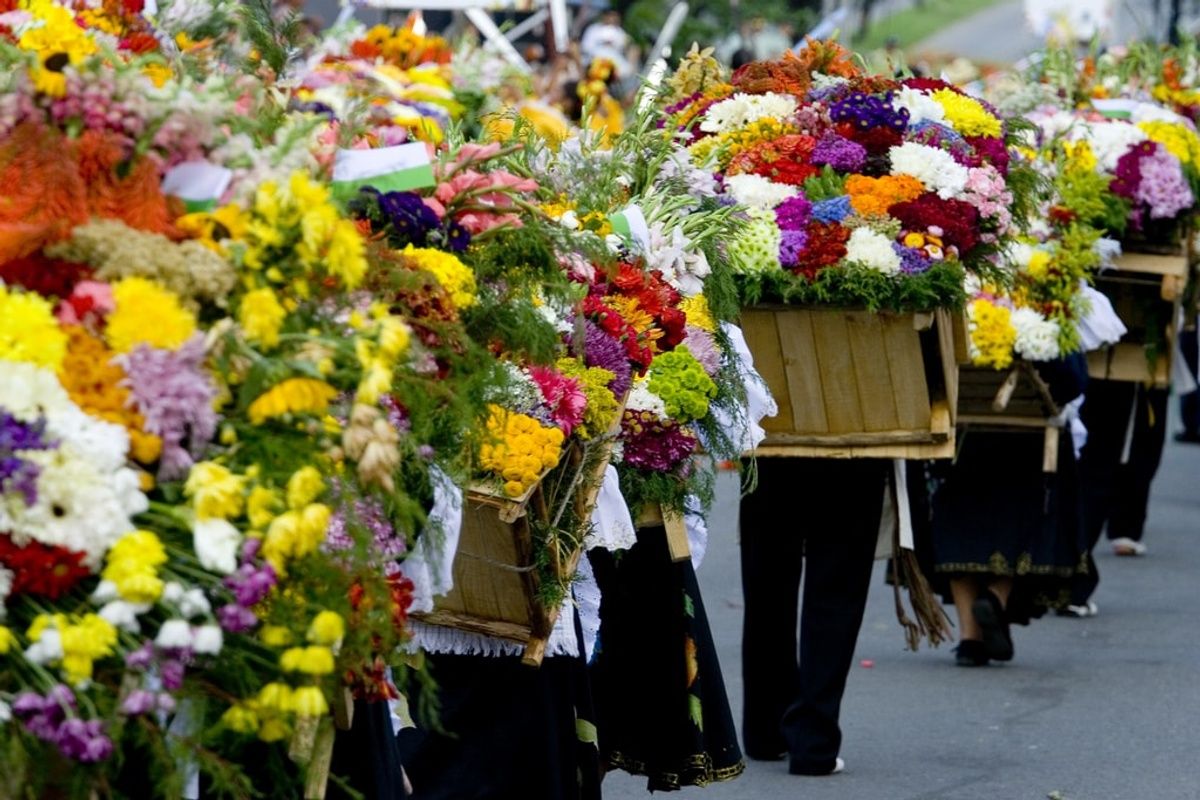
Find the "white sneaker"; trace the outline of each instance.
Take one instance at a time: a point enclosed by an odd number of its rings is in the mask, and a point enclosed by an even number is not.
[[[1082,618],[1095,617],[1098,613],[1098,607],[1095,602],[1089,600],[1084,605],[1070,605],[1058,612],[1059,616]]]
[[[843,773],[845,769],[845,761],[841,757],[837,757],[835,762],[835,766],[829,774],[832,775]]]
[[[1114,554],[1118,556],[1141,556],[1146,554],[1148,548],[1144,544],[1126,537],[1122,537],[1110,541]]]

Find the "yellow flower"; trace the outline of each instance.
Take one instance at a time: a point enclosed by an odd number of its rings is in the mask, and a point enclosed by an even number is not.
[[[379,320],[379,345],[381,353],[394,361],[407,351],[410,340],[410,335],[408,327],[400,318],[393,316],[387,316]]]
[[[6,655],[14,648],[19,647],[19,641],[14,633],[7,627],[0,625],[0,655]]]
[[[230,519],[239,515],[243,509],[246,478],[232,473],[228,468],[210,461],[196,463],[192,468],[184,486],[185,496],[192,498],[192,505],[199,519],[217,518],[222,519]]]
[[[57,372],[61,367],[67,352],[68,336],[60,327],[54,316],[52,304],[36,294],[18,290],[10,292],[0,281],[0,360],[28,362]]]
[[[481,468],[502,478],[504,493],[510,497],[518,497],[540,479],[543,472],[555,466],[559,461],[564,436],[558,427],[544,427],[535,419],[526,415],[508,411],[498,405],[491,405],[485,426],[492,438],[479,449],[479,461]]]
[[[309,378],[291,378],[283,381],[255,399],[249,406],[248,411],[251,422],[257,425],[269,419],[291,413],[323,414],[337,393],[333,387],[323,381]]]
[[[1002,133],[1002,126],[999,120],[989,112],[975,99],[950,89],[940,89],[932,93],[933,99],[939,103],[945,112],[947,120],[957,132],[964,136],[977,136],[1000,137]]]
[[[260,689],[257,699],[258,706],[263,709],[285,713],[293,710],[294,694],[292,688],[287,684],[280,682],[272,682],[265,685]]]
[[[251,491],[246,500],[246,513],[251,525],[256,528],[265,528],[275,516],[275,511],[281,504],[279,492],[262,486],[256,486]]]
[[[267,625],[262,628],[259,635],[264,644],[270,647],[278,648],[286,646],[290,644],[293,638],[290,630],[283,626],[275,625]]]
[[[680,308],[686,315],[687,324],[709,332],[715,331],[716,324],[712,316],[706,299],[702,293],[687,298],[682,301]]]
[[[127,277],[114,284],[112,290],[116,308],[108,317],[106,337],[111,348],[120,353],[128,352],[141,344],[172,350],[184,344],[196,332],[196,321],[193,315],[183,307],[177,295],[142,277]]]
[[[168,561],[165,549],[157,536],[149,531],[139,530],[124,535],[109,551],[106,557],[107,563],[101,577],[114,583],[121,598],[132,603],[152,603],[161,597],[164,586],[163,581],[157,576],[157,567]]]
[[[354,223],[348,220],[339,220],[332,232],[325,255],[324,264],[329,273],[338,278],[350,289],[356,288],[361,282],[367,270],[367,264],[364,241]]]
[[[287,502],[290,509],[298,510],[309,504],[324,492],[325,485],[320,473],[315,467],[307,466],[295,472],[289,479],[287,485]]]
[[[335,668],[333,652],[327,647],[314,645],[306,647],[294,647],[283,652],[280,658],[280,666],[286,672],[298,672],[310,675],[322,675],[331,674]]]
[[[439,285],[446,291],[455,307],[464,308],[474,305],[476,301],[476,283],[473,271],[465,265],[453,254],[430,248],[415,248],[410,244],[402,251],[402,255],[413,268],[433,274]]]
[[[237,733],[246,734],[256,733],[259,728],[259,717],[252,707],[246,704],[239,703],[226,710],[221,717],[221,722],[224,726]]]
[[[390,391],[393,383],[393,370],[380,359],[374,359],[367,363],[356,391],[355,402],[359,404],[374,405],[381,395]]]
[[[279,331],[287,313],[270,288],[260,288],[247,293],[242,299],[238,311],[239,324],[250,340],[258,343],[267,348],[274,348],[279,342]]]
[[[334,646],[344,638],[345,632],[345,623],[341,616],[333,611],[326,610],[317,614],[311,623],[307,632],[307,638],[310,643],[321,645]]]
[[[173,77],[173,72],[167,65],[159,62],[151,62],[143,65],[142,69],[142,73],[146,76],[154,83],[156,87],[161,88],[169,80]]]
[[[1085,172],[1095,171],[1098,162],[1089,144],[1085,141],[1072,142],[1063,140],[1062,146],[1068,162],[1067,167]]]
[[[1008,368],[1012,362],[1017,333],[1011,322],[1011,311],[1007,308],[995,305],[984,299],[977,299],[969,304],[970,334],[971,353],[973,362],[980,366],[990,366],[998,370]]]
[[[1152,141],[1161,144],[1184,164],[1195,164],[1200,165],[1200,137],[1195,132],[1184,125],[1160,120],[1152,120],[1138,123],[1138,127],[1143,130]]]
[[[28,27],[17,42],[20,48],[36,53],[38,62],[32,73],[36,90],[58,97],[64,96],[66,89],[66,80],[62,70],[68,65],[78,65],[89,55],[97,51],[97,46],[86,30],[75,22],[74,15],[65,7],[52,3],[31,3],[23,5],[42,24]]]
[[[323,716],[329,712],[329,707],[325,697],[320,688],[311,686],[296,688],[294,695],[294,709],[296,714],[301,717],[318,717]]]
[[[258,736],[261,741],[269,743],[280,741],[288,737],[291,732],[287,722],[283,719],[277,717],[264,720],[258,732]]]

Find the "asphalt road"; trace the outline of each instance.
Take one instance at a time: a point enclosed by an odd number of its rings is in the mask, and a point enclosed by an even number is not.
[[[845,774],[821,778],[789,777],[783,763],[751,763],[741,779],[703,789],[683,790],[681,799],[799,798],[803,800],[1033,800],[1058,796],[1066,800],[1198,800],[1200,794],[1200,592],[1200,447],[1171,444],[1155,485],[1147,537],[1149,555],[1140,559],[1116,559],[1102,543],[1097,555],[1103,580],[1096,596],[1101,615],[1084,621],[1050,616],[1014,631],[1017,658],[1009,665],[975,669],[955,668],[949,648],[907,653],[894,617],[891,594],[878,568],[843,708]],[[740,662],[741,596],[736,539],[736,484],[728,479],[713,515],[709,551],[699,576],[735,715],[740,719]],[[646,796],[645,781],[620,773],[606,779],[604,796],[613,800]]]

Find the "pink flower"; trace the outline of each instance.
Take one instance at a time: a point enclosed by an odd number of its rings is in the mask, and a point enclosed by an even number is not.
[[[56,315],[60,322],[65,325],[90,323],[95,324],[103,320],[106,315],[115,309],[115,305],[109,284],[96,281],[85,280],[77,283],[70,296],[59,304]]]
[[[538,366],[530,369],[530,376],[537,385],[550,412],[552,420],[566,435],[570,435],[572,429],[582,421],[586,403],[586,397],[575,379],[566,377],[552,368]]]

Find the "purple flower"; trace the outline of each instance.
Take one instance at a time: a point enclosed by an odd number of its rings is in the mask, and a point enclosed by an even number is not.
[[[686,329],[686,337],[682,343],[701,365],[710,377],[715,376],[720,369],[721,357],[721,352],[712,333],[703,329],[690,325]]]
[[[104,732],[102,723],[97,720],[84,721],[77,718],[72,718],[63,722],[58,732],[57,745],[62,755],[84,763],[94,763],[107,759],[113,752],[113,743]]]
[[[676,468],[695,451],[697,441],[693,434],[673,420],[659,421],[649,412],[626,411],[622,424],[622,437],[624,441],[624,461],[633,467],[651,472],[667,472]]]
[[[331,486],[333,496],[338,502],[327,529],[323,550],[335,552],[353,549],[357,540],[353,530],[365,531],[371,535],[370,554],[376,562],[385,568],[401,559],[407,551],[407,543],[404,537],[396,532],[381,501],[374,497],[355,498],[352,503],[344,494],[344,487],[336,481]]]
[[[198,333],[176,351],[165,350],[141,345],[130,353],[116,357],[116,361],[128,374],[122,385],[130,390],[135,409],[145,417],[145,430],[162,438],[162,451],[158,476],[162,481],[177,478],[185,474],[201,451],[216,432],[218,418],[212,407],[216,392],[203,365],[205,357],[204,336]]]
[[[163,687],[170,691],[177,691],[182,688],[185,674],[185,666],[182,661],[174,659],[170,659],[162,662],[160,666],[160,674]]]
[[[811,158],[812,163],[816,166],[827,165],[840,172],[847,173],[855,173],[860,171],[867,161],[867,150],[862,145],[838,135],[830,133],[820,139],[814,147]]]
[[[624,348],[618,341],[591,321],[586,321],[584,360],[587,366],[608,370],[614,374],[614,378],[609,382],[608,387],[617,397],[622,397],[630,388],[632,381],[632,370]]]
[[[888,92],[884,96],[880,97],[859,92],[855,92],[833,103],[830,109],[830,118],[836,122],[848,122],[861,131],[877,127],[885,127],[903,133],[907,127],[910,113],[905,108],[895,109],[892,104],[892,93]]]
[[[144,689],[134,689],[125,697],[120,706],[121,712],[128,716],[140,716],[156,708],[158,704],[156,694]]]
[[[126,665],[129,669],[138,670],[145,670],[155,661],[153,647],[148,641],[146,644],[126,655],[125,660]]]
[[[804,195],[797,195],[786,200],[775,209],[776,221],[779,228],[784,231],[799,231],[805,229],[811,221],[813,205]]]
[[[269,564],[257,566],[251,563],[243,563],[238,570],[224,579],[223,584],[234,593],[237,603],[244,607],[250,607],[264,600],[277,583],[277,576],[273,567]]]
[[[839,223],[851,213],[851,202],[848,194],[820,201],[813,205],[812,215],[815,220],[825,223]]]
[[[781,265],[786,268],[793,267],[799,263],[807,242],[807,232],[803,230],[783,230],[780,237],[779,258]]]
[[[245,633],[253,629],[258,624],[258,617],[249,609],[234,602],[220,607],[217,611],[217,616],[220,626],[229,633]]]
[[[893,243],[893,249],[901,258],[900,272],[911,275],[923,273],[931,267],[932,261],[922,250],[905,246],[898,243]]]
[[[37,496],[37,480],[40,470],[37,464],[20,458],[16,452],[28,450],[47,450],[55,445],[44,436],[45,422],[41,419],[31,424],[23,423],[0,408],[0,494],[11,492],[21,494],[27,506],[35,504]]]
[[[1195,201],[1192,192],[1182,173],[1178,160],[1161,145],[1155,143],[1154,151],[1141,159],[1140,164],[1141,179],[1134,194],[1134,199],[1147,205],[1151,219],[1171,219],[1192,206]]]

